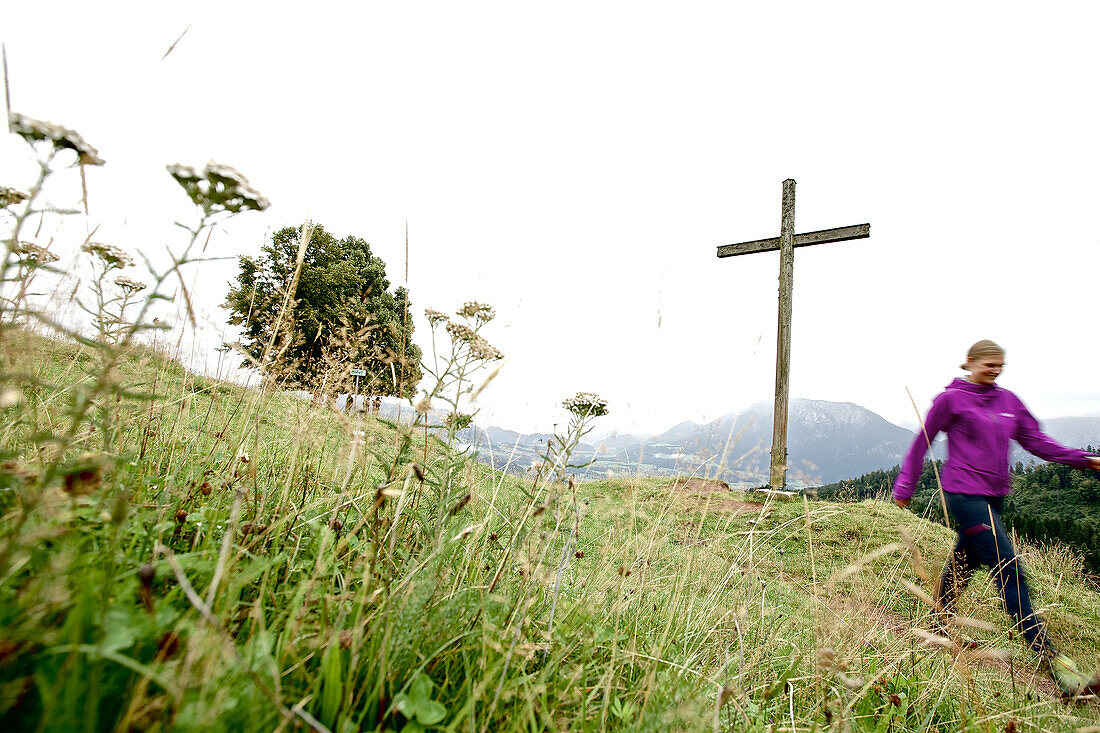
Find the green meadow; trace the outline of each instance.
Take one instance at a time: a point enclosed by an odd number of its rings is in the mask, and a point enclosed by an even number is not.
[[[251,389],[194,375],[160,349],[138,344],[111,351],[6,325],[2,335],[7,380],[0,420],[0,714],[6,730],[124,731],[129,730],[883,730],[1099,730],[1100,710],[1094,702],[1062,702],[1011,629],[989,582],[976,580],[965,597],[960,625],[944,634],[930,625],[927,592],[953,540],[949,530],[882,502],[839,504],[730,492],[699,478],[642,478],[575,483],[560,471],[532,471],[525,478],[498,473],[448,447],[448,434],[335,410],[277,389]],[[1062,648],[1089,667],[1100,658],[1100,594],[1068,550],[1023,547],[1039,601]]]

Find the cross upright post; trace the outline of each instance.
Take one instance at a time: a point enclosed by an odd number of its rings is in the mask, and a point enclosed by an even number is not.
[[[786,487],[788,414],[794,254],[795,247],[870,237],[870,224],[864,224],[799,234],[795,234],[795,180],[789,178],[783,182],[780,237],[719,246],[717,256],[721,258],[776,250],[780,251],[779,296],[776,373],[773,431],[773,440],[770,456],[770,491],[784,491]]]

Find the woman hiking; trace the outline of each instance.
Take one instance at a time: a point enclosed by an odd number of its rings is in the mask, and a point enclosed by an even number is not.
[[[1009,468],[1010,439],[1040,458],[1082,469],[1100,469],[1100,457],[1061,445],[1042,433],[1037,422],[1015,394],[994,384],[1004,365],[1004,350],[994,342],[982,339],[970,348],[964,368],[969,376],[955,379],[934,401],[925,419],[923,434],[918,432],[893,487],[895,504],[907,509],[929,447],[940,431],[947,433],[948,457],[941,474],[943,497],[959,535],[935,591],[938,615],[953,616],[957,598],[979,566],[988,567],[1014,623],[1062,691],[1069,696],[1100,693],[1100,677],[1087,677],[1069,657],[1059,652],[1048,637],[1046,622],[1033,609],[1026,578],[1001,517],[1003,498],[1011,491]]]

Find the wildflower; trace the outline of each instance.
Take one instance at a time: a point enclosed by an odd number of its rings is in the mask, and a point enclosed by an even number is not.
[[[102,474],[102,466],[92,457],[85,456],[81,458],[71,466],[64,476],[64,490],[71,495],[87,495],[99,487]]]
[[[457,501],[451,508],[448,513],[448,516],[452,516],[459,512],[467,505],[471,498],[471,493],[467,493]]]
[[[92,242],[87,242],[82,246],[82,250],[99,258],[106,264],[108,270],[116,268],[122,268],[132,266],[134,262],[133,258],[126,252],[120,248],[114,245]]]
[[[0,208],[6,208],[20,203],[24,201],[28,198],[28,194],[13,188],[0,186]]]
[[[241,452],[237,458],[242,464],[246,464],[250,462],[250,455],[246,452]]]
[[[23,395],[22,391],[14,387],[8,387],[0,391],[0,409],[3,409],[19,405],[23,400]]]
[[[12,252],[17,256],[17,265],[32,268],[38,267],[55,262],[59,260],[59,256],[45,248],[29,242],[20,241],[12,248]]]
[[[127,294],[130,295],[145,290],[147,286],[143,283],[125,276],[119,276],[114,281],[117,286]]]
[[[425,313],[430,325],[434,327],[437,323],[449,321],[448,316],[440,312],[430,308],[426,308]]]
[[[489,361],[503,359],[503,354],[499,350],[492,346],[483,338],[479,336],[470,344],[470,351],[473,358]]]
[[[465,342],[471,344],[475,342],[479,337],[474,330],[464,324],[452,322],[447,322],[446,329],[452,340],[459,342]]]
[[[99,157],[98,151],[90,145],[75,131],[47,122],[36,120],[17,113],[11,113],[9,117],[9,123],[11,131],[21,136],[29,143],[40,141],[47,141],[51,143],[55,150],[66,149],[73,150],[76,154],[79,162],[83,165],[101,166],[106,162]]]
[[[229,166],[223,165],[211,161],[201,170],[179,164],[169,165],[167,169],[195,204],[202,208],[207,214],[225,211],[236,213],[249,210],[262,211],[269,207],[270,202],[253,188],[242,174]]]
[[[479,303],[475,301],[471,301],[464,304],[462,308],[457,311],[457,314],[467,319],[480,321],[484,323],[492,320],[495,316],[495,310],[489,305]]]
[[[609,414],[607,400],[594,393],[578,392],[575,396],[567,399],[561,403],[564,408],[579,418],[597,417]]]

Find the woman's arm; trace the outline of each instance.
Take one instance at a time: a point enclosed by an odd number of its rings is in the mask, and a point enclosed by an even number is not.
[[[1042,432],[1038,422],[1021,402],[1017,399],[1016,418],[1016,429],[1013,438],[1027,451],[1044,460],[1060,463],[1081,469],[1100,468],[1100,458],[1081,450],[1063,446]]]
[[[937,434],[948,427],[953,416],[949,392],[943,392],[935,399],[924,421],[923,430],[919,430],[906,456],[893,488],[893,495],[896,505],[907,507],[921,473],[925,456]]]

